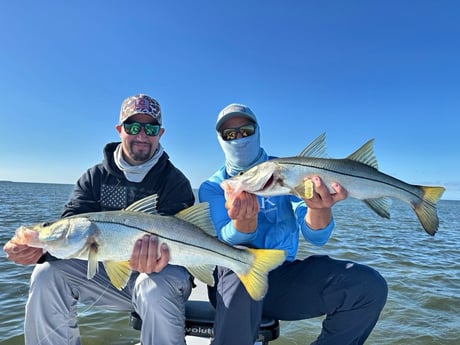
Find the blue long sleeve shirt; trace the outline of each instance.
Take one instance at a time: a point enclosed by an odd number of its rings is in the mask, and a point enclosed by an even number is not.
[[[314,245],[323,246],[330,238],[334,225],[333,218],[325,229],[311,230],[306,224],[304,219],[307,211],[307,207],[302,199],[291,195],[287,195],[272,197],[258,197],[260,209],[258,216],[258,227],[253,233],[242,233],[235,229],[225,207],[225,200],[224,191],[219,184],[228,177],[224,166],[207,180],[202,183],[199,189],[199,202],[208,202],[210,206],[211,217],[217,232],[218,238],[223,241],[232,245],[243,245],[255,248],[273,248],[285,250],[287,255],[287,260],[291,261],[295,259],[298,247],[300,231],[305,239]]]

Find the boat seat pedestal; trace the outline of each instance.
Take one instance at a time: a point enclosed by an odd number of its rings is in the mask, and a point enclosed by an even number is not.
[[[213,335],[213,329],[215,310],[211,304],[207,301],[189,300],[186,304],[186,316],[185,335],[206,338],[211,338]],[[260,328],[256,344],[263,345],[268,345],[269,341],[277,339],[279,336],[280,328],[278,320],[274,319],[263,318]],[[141,330],[142,325],[142,321],[140,317],[136,312],[132,312],[130,318],[130,325],[137,330]]]

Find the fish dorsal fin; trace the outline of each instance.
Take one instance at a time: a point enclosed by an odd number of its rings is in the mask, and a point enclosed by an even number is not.
[[[326,149],[325,137],[325,133],[323,133],[314,140],[297,155],[300,157],[307,157],[324,158],[327,156]]]
[[[157,213],[158,215],[157,204],[158,195],[154,194],[139,200],[128,206],[125,210],[128,211],[142,212],[156,215]]]
[[[212,222],[210,215],[209,209],[209,205],[206,201],[202,203],[199,203],[178,212],[175,216],[176,217],[183,220],[188,222],[200,228],[204,231],[210,235],[214,237],[216,236],[216,231]]]
[[[348,156],[347,159],[348,159],[362,163],[372,167],[376,169],[378,169],[378,164],[373,149],[373,145],[374,139],[371,139],[363,145],[357,150],[353,153]]]

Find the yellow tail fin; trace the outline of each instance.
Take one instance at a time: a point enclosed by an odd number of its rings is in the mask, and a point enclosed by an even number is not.
[[[433,187],[421,186],[423,193],[423,199],[421,203],[415,206],[414,210],[420,222],[427,233],[434,236],[438,228],[439,224],[437,213],[436,204],[441,197],[445,190],[445,187]]]
[[[268,274],[269,272],[283,263],[286,255],[284,250],[272,249],[247,249],[255,255],[255,259],[250,271],[244,275],[238,275],[242,283],[245,287],[251,297],[255,300],[261,300],[266,294],[268,287]]]

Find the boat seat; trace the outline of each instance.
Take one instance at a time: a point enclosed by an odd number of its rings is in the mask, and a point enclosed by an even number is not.
[[[215,309],[208,301],[194,300],[189,300],[186,304],[186,316],[185,335],[206,338],[211,338],[213,334],[213,326],[215,313]],[[278,339],[280,330],[279,321],[275,319],[264,318],[260,326],[257,342],[254,344],[267,345],[272,340]],[[142,325],[142,321],[140,317],[136,312],[132,312],[130,318],[130,325],[137,330],[141,330]]]

